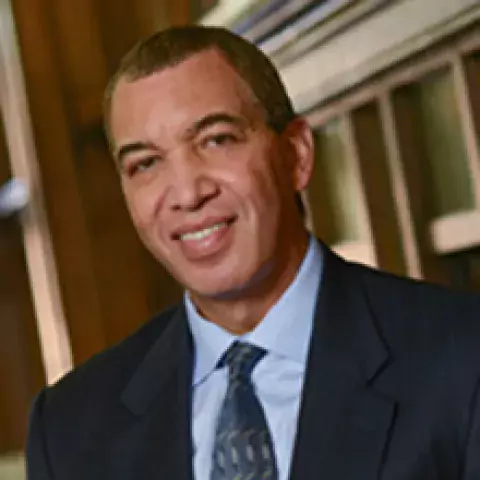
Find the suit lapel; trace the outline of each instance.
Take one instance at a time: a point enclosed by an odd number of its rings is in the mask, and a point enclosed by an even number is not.
[[[375,391],[373,387],[374,379],[388,364],[388,351],[378,331],[356,269],[339,259],[324,247],[324,272],[316,309],[315,320],[306,376],[297,437],[291,469],[291,480],[316,480],[320,478],[336,478],[344,480],[357,480],[378,478],[395,410],[395,401]],[[191,401],[191,379],[193,362],[192,345],[184,310],[182,306],[135,372],[122,394],[122,401],[129,413],[122,425],[116,427],[116,437],[109,448],[116,471],[114,475],[103,478],[148,480],[152,478],[183,480],[192,480]]]
[[[317,303],[314,328],[306,375],[297,438],[291,472],[291,480],[312,480],[320,478],[336,478],[344,480],[378,479],[382,459],[386,446],[388,431],[392,423],[395,409],[394,401],[374,391],[372,385],[374,378],[387,363],[388,351],[377,330],[356,269],[342,261],[325,247],[323,278]]]
[[[119,459],[123,469],[116,478],[135,478],[139,480],[162,479],[191,480],[193,476],[192,469],[192,448],[190,422],[191,414],[191,391],[192,353],[191,341],[184,310],[182,305],[159,339],[151,349],[132,377],[122,395],[122,401],[134,416],[133,421],[124,431],[124,435],[117,439],[115,452],[117,464]]]

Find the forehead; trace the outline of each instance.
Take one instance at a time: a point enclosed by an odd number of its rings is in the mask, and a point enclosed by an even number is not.
[[[165,68],[146,77],[131,81],[120,79],[112,97],[110,117],[113,136],[122,131],[127,123],[131,125],[139,122],[145,126],[152,121],[167,117],[170,124],[183,120],[188,121],[211,111],[229,111],[242,112],[258,108],[254,95],[249,86],[218,50],[208,50],[193,55],[175,66]]]

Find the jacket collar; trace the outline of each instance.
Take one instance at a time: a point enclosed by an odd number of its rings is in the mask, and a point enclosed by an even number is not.
[[[180,374],[191,378],[193,361],[192,342],[186,319],[186,314],[182,303],[180,304],[161,335],[147,353],[127,385],[122,395],[122,402],[136,415],[141,415],[162,395],[168,382],[176,375]],[[187,384],[191,386],[191,381],[186,380]]]
[[[290,479],[295,480],[312,480],[318,478],[341,478],[345,480],[353,480],[359,478],[377,478],[390,426],[393,419],[395,403],[374,390],[373,385],[375,377],[388,365],[389,353],[377,324],[362,280],[363,270],[359,267],[346,263],[324,246],[324,272],[317,302],[314,327],[301,406],[299,423]]]
[[[335,255],[323,245],[324,255],[324,269],[316,305],[314,325],[301,406],[297,437],[291,469],[291,480],[311,480],[324,477],[356,480],[360,471],[365,478],[377,478],[389,430],[393,419],[395,402],[372,389],[376,375],[388,367],[389,353],[378,326],[365,289],[360,268],[346,263]],[[148,426],[148,438],[169,446],[168,452],[157,452],[148,456],[165,478],[192,480],[191,393],[193,362],[193,348],[184,306],[180,306],[164,331],[147,354],[130,380],[122,395],[123,404],[143,423]]]
[[[119,469],[114,478],[127,480],[134,477],[138,480],[148,480],[152,478],[174,478],[178,480],[189,480],[193,479],[191,428],[191,383],[193,364],[192,343],[183,307],[180,305],[163,332],[148,352],[128,383],[121,396],[122,402],[133,415],[127,423],[122,435],[114,439],[113,443],[111,463]],[[155,321],[166,320],[162,316]]]

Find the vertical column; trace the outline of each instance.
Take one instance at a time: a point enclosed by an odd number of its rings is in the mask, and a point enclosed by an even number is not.
[[[149,0],[125,4],[123,8],[116,2],[86,0],[79,11],[77,4],[60,0],[14,0],[15,14],[24,62],[28,95],[48,218],[64,308],[69,330],[75,363],[81,363],[97,352],[122,339],[146,321],[155,311],[178,298],[179,289],[175,282],[146,254],[136,235],[125,208],[119,183],[103,134],[101,102],[104,88],[110,74],[129,43],[148,33],[141,30],[148,28],[144,13],[154,6]],[[159,17],[165,13],[165,3],[159,2]]]
[[[422,278],[423,274],[417,237],[414,225],[414,221],[412,213],[404,169],[402,163],[400,147],[398,139],[397,128],[390,95],[388,92],[383,92],[379,99],[380,112],[387,153],[387,160],[392,182],[392,192],[395,200],[400,229],[399,233],[405,258],[406,266],[406,273],[413,278]]]
[[[13,4],[22,56],[40,175],[42,180],[46,209],[60,286],[60,293],[70,333],[73,353],[76,363],[81,362],[106,346],[92,256],[92,244],[87,227],[85,213],[76,173],[76,153],[71,129],[72,121],[71,112],[65,99],[66,91],[52,37],[54,29],[50,18],[51,6],[46,0],[14,0]],[[81,52],[87,57],[89,52]]]
[[[35,395],[44,383],[45,377],[39,344],[36,321],[39,317],[36,313],[32,299],[23,244],[21,221],[16,217],[0,218],[0,386],[0,457],[4,452],[20,451],[23,447],[29,406]],[[3,122],[0,122],[0,186],[11,177],[11,169],[9,163],[9,155],[3,133]]]
[[[397,211],[393,194],[391,173],[388,169],[388,165],[386,148],[378,103],[374,100],[352,110],[353,131],[361,175],[361,180],[365,194],[372,239],[378,261],[378,266],[388,271],[398,274],[407,274],[404,255],[404,247],[401,236]]]
[[[16,35],[13,18],[9,3],[5,1],[1,3],[0,18],[0,73],[2,81],[1,107],[10,155],[12,173],[27,182],[31,192],[31,203],[22,217],[23,233],[26,257],[42,350],[47,380],[53,381],[70,369],[72,365],[70,343],[60,295],[56,263],[54,258],[49,228],[44,204],[43,187],[37,166],[37,159],[33,141],[25,95],[24,82],[16,41]]]

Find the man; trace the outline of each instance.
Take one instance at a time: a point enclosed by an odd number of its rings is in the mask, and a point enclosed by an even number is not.
[[[33,408],[27,455],[30,480],[262,479],[407,480],[480,479],[480,298],[383,274],[359,265],[344,262],[307,233],[298,195],[308,184],[313,168],[313,139],[307,123],[296,115],[273,66],[255,47],[222,29],[187,27],[163,31],[140,43],[126,56],[107,90],[105,105],[106,128],[131,217],[144,244],[185,288],[184,302],[159,315],[118,346],[100,354],[39,395]]]

